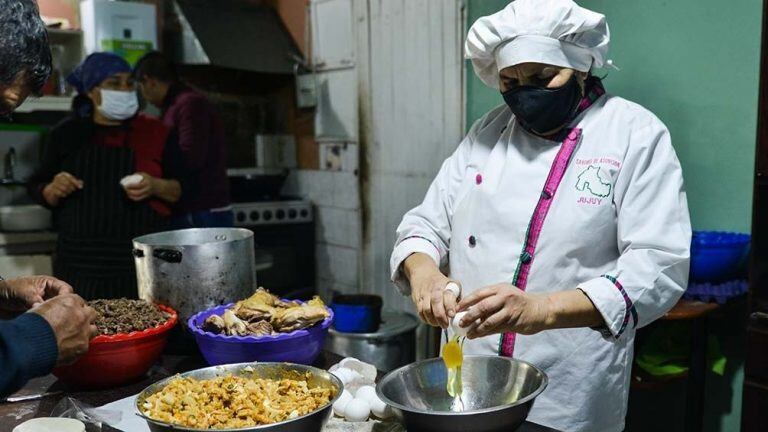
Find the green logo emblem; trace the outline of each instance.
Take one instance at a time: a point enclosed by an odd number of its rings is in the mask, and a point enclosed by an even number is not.
[[[601,198],[609,196],[612,189],[611,183],[606,181],[602,178],[600,168],[595,166],[590,165],[579,175],[577,180],[576,189],[580,191],[588,191],[593,195]]]

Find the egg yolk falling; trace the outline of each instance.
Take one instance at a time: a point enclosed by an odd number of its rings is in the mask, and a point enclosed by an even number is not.
[[[448,371],[447,388],[448,394],[452,397],[460,396],[462,387],[461,378],[461,368],[463,361],[463,354],[461,345],[459,340],[460,336],[454,335],[444,346],[442,352],[442,357]]]

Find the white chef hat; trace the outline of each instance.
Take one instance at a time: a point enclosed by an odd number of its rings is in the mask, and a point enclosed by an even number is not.
[[[571,0],[515,0],[497,13],[479,18],[469,30],[465,45],[465,57],[471,60],[476,74],[489,87],[499,89],[498,72],[504,68],[527,62],[549,64],[585,72],[592,67],[601,67],[605,64],[610,39],[609,28],[603,15],[581,7]]]

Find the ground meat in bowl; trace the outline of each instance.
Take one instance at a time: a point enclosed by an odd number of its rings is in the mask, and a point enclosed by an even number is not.
[[[142,300],[132,300],[123,298],[121,299],[102,299],[89,301],[88,304],[95,309],[98,315],[95,325],[97,326],[100,335],[112,335],[120,333],[129,333],[137,331],[141,331],[159,326],[167,321],[171,317],[168,313],[161,310],[155,305]]]

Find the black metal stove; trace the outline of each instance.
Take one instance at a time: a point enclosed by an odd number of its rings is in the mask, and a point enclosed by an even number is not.
[[[258,284],[285,298],[307,299],[316,293],[315,280],[315,221],[311,202],[302,198],[280,195],[276,193],[279,188],[274,188],[274,178],[268,179],[261,175],[254,175],[250,169],[247,176],[240,172],[230,173],[230,177],[233,200],[232,206],[235,217],[235,226],[253,230],[256,250],[271,254],[273,263],[272,267],[257,273]],[[265,189],[263,181],[270,183],[270,187]]]

